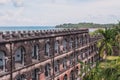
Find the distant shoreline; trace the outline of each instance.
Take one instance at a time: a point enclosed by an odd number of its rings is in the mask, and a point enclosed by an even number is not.
[[[103,24],[89,23],[79,23],[75,24],[69,23],[67,24],[61,24],[54,27],[59,28],[99,28],[112,27],[117,24]]]

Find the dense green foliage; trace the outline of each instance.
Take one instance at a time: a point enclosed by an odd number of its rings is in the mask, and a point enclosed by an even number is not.
[[[112,47],[115,43],[115,37],[116,35],[113,29],[109,28],[104,29],[106,30],[100,29],[97,30],[93,33],[96,35],[101,35],[103,38],[98,41],[99,53],[101,55],[105,58],[106,56],[112,54],[113,52],[113,47]]]
[[[116,57],[111,57],[107,58],[107,56],[112,54],[113,52],[113,46],[119,47],[117,48],[119,51],[118,55],[119,54],[120,56],[120,21],[119,24],[118,24],[113,27],[104,29],[105,30],[101,29],[100,29],[94,32],[93,35],[101,35],[103,38],[102,39],[98,41],[99,55],[104,55],[102,56],[103,60],[102,62],[100,61],[94,63],[96,64],[94,68],[93,67],[92,69],[90,64],[92,63],[83,64],[85,63],[80,62],[83,67],[84,65],[84,69],[82,69],[82,71],[83,73],[81,74],[86,73],[84,76],[82,76],[83,79],[81,80],[120,80],[120,57],[114,58]]]
[[[114,27],[112,26],[117,24],[102,24],[88,23],[80,23],[76,24],[68,23],[69,24],[65,24],[57,25],[56,28],[99,28],[110,27]]]
[[[99,65],[99,62],[96,62],[96,66],[92,69],[90,65],[86,64],[87,65],[83,64],[85,65],[81,64],[85,67],[84,68],[83,70],[89,70],[87,69],[91,70],[86,72],[88,73],[85,75],[84,76],[82,79],[83,80],[120,80],[120,57],[115,58],[115,57],[110,58],[112,59],[108,59],[104,62],[101,62]],[[82,72],[81,74],[83,74]]]
[[[103,38],[100,40],[98,42],[99,54],[102,55],[100,54],[105,55],[107,55],[105,56],[112,54],[113,52],[113,48],[114,46],[118,47],[119,50],[120,48],[120,21],[119,23],[110,28],[107,28],[107,27],[104,29],[99,29],[93,32],[92,35],[101,35]]]

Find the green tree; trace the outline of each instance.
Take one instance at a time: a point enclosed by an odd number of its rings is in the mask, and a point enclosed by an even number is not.
[[[118,43],[119,55],[120,57],[120,33],[116,35],[116,40]]]
[[[83,67],[84,65],[84,67],[81,72],[81,74],[85,73],[87,73],[83,75],[85,76],[82,76],[82,80],[120,80],[120,56],[119,58],[112,60],[108,60],[107,58],[106,62],[100,62],[102,63],[97,62],[94,64],[96,64],[94,68],[91,68],[91,63],[86,64],[82,62],[80,62]]]
[[[103,38],[98,41],[99,53],[103,58],[104,60],[108,54],[109,55],[113,53],[113,49],[112,46],[114,43],[114,38],[115,34],[113,29],[109,28],[110,29],[105,28],[103,31],[103,29],[99,29],[94,32],[95,35],[101,35],[102,37]]]
[[[112,29],[114,29],[116,36],[115,37],[117,47],[118,45],[119,53],[119,57],[120,55],[120,22]]]
[[[116,27],[112,28],[108,28],[96,30],[93,34],[94,35],[101,35],[102,37],[102,39],[98,41],[99,53],[105,60],[103,63],[105,64],[103,65],[99,65],[102,63],[100,62],[99,64],[95,63],[97,65],[92,69],[90,65],[91,64],[86,64],[86,65],[82,63],[80,64],[83,65],[85,69],[81,70],[86,73],[83,77],[83,79],[81,80],[120,80],[120,57],[119,59],[110,61],[106,59],[107,56],[112,54],[113,52],[113,46],[118,46],[119,43],[119,55],[120,53],[120,21],[119,23]],[[91,71],[88,71],[89,70]]]

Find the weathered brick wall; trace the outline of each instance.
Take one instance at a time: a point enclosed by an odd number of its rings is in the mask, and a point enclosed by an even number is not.
[[[13,61],[12,59],[13,64],[12,67],[13,71],[12,76],[13,74],[13,80],[14,80],[19,76],[23,74],[24,74],[26,79],[29,80],[31,80],[32,76],[32,73],[34,69],[39,69],[39,79],[42,80],[46,80],[45,75],[45,66],[48,62],[51,66],[51,74],[49,78],[47,78],[47,80],[52,79],[58,80],[56,79],[63,80],[64,75],[66,74],[68,78],[70,78],[70,74],[72,70],[75,71],[75,69],[77,66],[80,72],[80,64],[75,61],[76,57],[77,54],[81,60],[82,59],[85,63],[86,62],[92,61],[92,59],[96,54],[97,49],[93,49],[95,50],[93,52],[89,52],[90,54],[87,53],[88,49],[89,50],[93,48],[91,46],[95,47],[96,45],[96,43],[99,38],[100,37],[90,37],[88,31],[88,29],[66,29],[62,30],[57,30],[38,31],[26,31],[20,32],[22,31],[14,32],[16,31],[10,32],[5,32],[7,33],[0,32],[0,51],[5,51],[6,55],[5,55],[7,59],[6,64],[6,70],[4,74],[1,74],[0,72],[0,80],[9,80],[10,78],[11,66],[10,67],[11,56],[10,43],[12,46],[12,51]],[[24,66],[18,69],[15,69],[15,64],[14,57],[16,50],[20,47],[24,47],[25,51],[24,58]],[[39,47],[38,56],[39,60],[37,60],[34,62],[33,62],[31,54],[32,54],[32,48],[34,45],[38,45]],[[50,51],[51,57],[45,56],[45,46],[46,42],[49,42],[50,44]],[[55,66],[54,63],[57,60],[59,60],[59,72],[57,73],[55,72],[53,67]],[[59,53],[55,53],[54,48],[55,41],[58,41],[59,43]],[[64,52],[63,49],[63,42],[64,38],[67,42],[67,52]],[[67,68],[65,69],[63,69],[63,60],[66,56],[67,62]],[[73,40],[73,47],[71,50],[69,44],[71,37]],[[74,54],[73,63],[71,67],[70,65],[71,54]],[[76,49],[75,46],[75,38],[78,38],[78,46]],[[83,60],[81,50],[84,49],[85,58]],[[80,41],[81,37],[82,39],[82,44]]]

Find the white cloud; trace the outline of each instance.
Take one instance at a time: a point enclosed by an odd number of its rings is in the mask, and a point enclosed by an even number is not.
[[[18,7],[22,7],[24,2],[24,0],[12,0],[12,1],[14,5],[14,6]]]
[[[9,0],[0,0],[0,4],[5,4],[11,1]]]
[[[74,22],[72,23],[83,22],[88,22],[105,23],[112,23],[117,22],[118,19],[120,19],[120,4],[119,6],[120,1],[118,0],[91,0],[93,1],[88,0],[84,1],[80,0],[12,0],[12,2],[16,5],[6,5],[10,8],[1,9],[0,12],[0,25],[36,25],[55,25],[65,23]],[[7,0],[6,0],[7,2],[11,0]],[[1,0],[0,1],[2,2]]]
[[[119,8],[119,3],[118,5],[119,1],[117,0],[112,1],[114,0],[109,1],[107,0],[101,0],[103,1],[98,1],[87,3],[79,4],[75,5],[63,4],[51,4],[53,3],[48,4],[44,4],[39,6],[41,10],[44,9],[44,10],[40,12],[40,15],[43,15],[39,17],[39,18],[41,17],[42,19],[43,20],[49,23],[51,22],[51,24],[55,24],[53,23],[56,22],[56,24],[69,22],[76,22],[87,21],[94,22],[92,21],[99,23],[109,23],[113,22],[112,23],[117,21],[118,18],[113,17],[112,19],[111,15],[118,16],[120,16],[120,15],[118,15],[120,12],[118,8]]]

